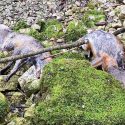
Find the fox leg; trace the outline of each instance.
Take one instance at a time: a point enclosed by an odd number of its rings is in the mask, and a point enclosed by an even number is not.
[[[12,61],[8,63],[4,68],[0,70],[0,75],[3,75],[14,63],[14,61]],[[12,56],[17,55],[18,55],[18,51],[13,51],[13,52]]]
[[[27,63],[26,59],[20,59],[18,60],[17,60],[13,68],[10,73],[6,76],[4,80],[5,82],[9,81],[10,78],[20,69],[23,65]]]
[[[103,63],[102,57],[96,57],[91,63],[92,66],[96,68],[97,67],[102,65]]]
[[[10,62],[9,62],[4,68],[0,70],[0,75],[2,75],[11,67],[14,62],[14,61]]]

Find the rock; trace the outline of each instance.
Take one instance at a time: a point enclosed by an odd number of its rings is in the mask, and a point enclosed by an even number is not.
[[[125,123],[124,121],[125,115],[125,92],[120,83],[113,77],[107,73],[103,71],[97,70],[94,68],[90,66],[89,62],[88,62],[84,60],[66,59],[62,58],[64,59],[53,61],[44,68],[43,76],[41,81],[43,90],[45,86],[46,90],[46,97],[42,100],[38,104],[36,108],[36,114],[38,114],[38,117],[34,117],[34,122],[36,122],[36,124],[41,124],[43,123],[38,121],[44,121],[44,124],[50,124],[48,123],[59,124],[64,124],[69,125],[73,124],[84,125],[86,124],[91,125],[103,124],[106,125],[121,124],[121,125]]]
[[[16,90],[18,85],[18,76],[16,76],[16,75],[11,78],[8,82],[4,82],[4,77],[6,77],[6,75],[1,75],[0,78],[0,91],[4,92],[2,91],[12,90]]]
[[[35,30],[40,30],[41,27],[37,24],[34,24],[30,27]]]
[[[19,32],[22,33],[26,34],[30,33],[31,29],[30,28],[26,28],[24,29],[20,29]]]
[[[9,92],[7,93],[8,99],[11,105],[18,106],[22,104],[24,104],[25,100],[25,97],[23,93],[19,92]]]
[[[63,43],[64,41],[64,39],[59,39],[55,42],[59,43]]]
[[[79,1],[76,1],[75,3],[79,8],[81,4]]]
[[[52,16],[53,17],[57,17],[58,14],[57,13],[53,13]]]
[[[112,17],[115,16],[115,10],[114,12],[113,10],[109,12],[108,15]]]
[[[24,118],[22,117],[16,117],[12,119],[13,120],[6,125],[31,125],[31,123]]]
[[[122,25],[121,21],[116,22],[118,23],[112,23],[112,28],[121,28],[122,26]]]
[[[30,118],[34,116],[35,110],[35,104],[33,104],[28,108],[26,110],[24,116],[24,118]]]
[[[18,80],[19,84],[20,84],[21,88],[27,95],[31,95],[31,94],[36,92],[40,90],[40,82],[39,81],[41,80],[37,79],[37,78],[35,74],[35,67],[33,66],[29,68]]]
[[[70,9],[66,12],[65,13],[66,16],[71,16],[73,14],[71,9]]]
[[[55,38],[51,38],[50,41],[56,41],[56,39]]]
[[[0,124],[3,120],[4,122],[4,119],[8,112],[9,109],[8,105],[9,106],[6,98],[1,92],[0,95]]]
[[[123,22],[123,27],[125,27],[125,19]]]
[[[121,5],[119,8],[120,13],[119,14],[120,19],[125,19],[125,5]]]
[[[63,21],[64,20],[64,16],[58,15],[60,16],[55,17],[58,19],[56,20]]]

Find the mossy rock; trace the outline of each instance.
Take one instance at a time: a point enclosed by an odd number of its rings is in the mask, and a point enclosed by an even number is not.
[[[91,28],[96,26],[94,25],[98,22],[105,21],[105,15],[103,11],[104,10],[99,10],[96,8],[95,7],[93,8],[89,7],[91,8],[88,9],[84,12],[82,20],[84,24],[87,28]]]
[[[34,117],[34,121],[39,125],[56,125],[91,125],[95,124],[96,125],[120,125],[125,124],[125,90],[121,87],[120,83],[116,80],[110,75],[109,74],[102,71],[99,71],[90,66],[90,63],[86,61],[82,60],[68,59],[61,59],[53,61],[47,65],[46,66],[43,73],[43,77],[41,81],[42,86],[42,90],[47,90],[46,93],[46,97],[43,101],[39,102],[38,106],[36,108],[36,116]]]
[[[74,21],[70,21],[66,29],[65,37],[65,41],[67,42],[71,42],[75,41],[80,37],[86,34],[87,30],[86,32],[86,25],[85,27],[84,22],[76,20],[72,20]]]
[[[8,108],[8,103],[5,97],[1,92],[0,95],[0,124],[3,120],[4,122],[4,119],[8,112],[9,106]]]
[[[44,34],[47,39],[54,38],[59,38],[64,35],[63,31],[63,27],[62,22],[61,24],[58,20],[54,19],[50,19],[52,20],[47,20],[47,22],[46,22],[44,30],[43,29]]]
[[[11,90],[17,90],[18,82],[18,76],[16,76],[16,75],[11,78],[8,82],[5,82],[4,79],[6,76],[7,75],[0,75],[0,90],[1,92],[9,90],[13,91]]]
[[[6,125],[31,125],[30,121],[28,121],[22,117],[14,117],[16,118],[12,118],[14,119],[9,123]]]

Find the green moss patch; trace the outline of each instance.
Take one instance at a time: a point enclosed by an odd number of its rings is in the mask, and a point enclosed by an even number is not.
[[[44,68],[43,77],[41,81],[42,85],[42,89],[47,88],[47,95],[45,100],[39,103],[37,107],[36,108],[36,116],[35,121],[40,124],[44,122],[44,124],[51,125],[86,125],[94,125],[92,124],[101,125],[108,125],[125,124],[125,90],[121,88],[121,86],[119,82],[115,80],[112,76],[106,73],[101,71],[97,71],[96,69],[92,68],[88,62],[82,60],[68,59],[60,59],[52,62]]]
[[[7,114],[8,110],[8,103],[5,97],[1,92],[0,94],[0,124],[2,122]]]
[[[83,15],[82,21],[83,21],[85,26],[89,28],[95,27],[95,24],[98,22],[105,21],[105,16],[103,10],[97,10],[97,8],[93,8],[95,9],[89,9],[86,11],[85,12]]]
[[[21,20],[19,21],[14,25],[13,30],[15,31],[19,31],[19,29],[22,29],[30,27],[27,25],[26,21],[22,20]]]
[[[76,20],[69,22],[69,23],[67,27],[66,33],[65,34],[65,38],[66,42],[76,41],[77,39],[86,34],[86,28],[84,24],[84,22]]]

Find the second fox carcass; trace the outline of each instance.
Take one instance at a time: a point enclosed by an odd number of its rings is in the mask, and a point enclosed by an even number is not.
[[[83,37],[82,40],[84,40],[86,44],[82,45],[82,48],[90,53],[92,53],[92,59],[91,63],[93,67],[96,67],[101,66],[103,70],[107,71],[109,73],[115,77],[116,79],[125,84],[125,79],[124,74],[125,76],[124,65],[125,58],[124,53],[124,47],[121,41],[117,39],[117,37],[110,33],[106,32],[102,30],[95,30],[97,31],[93,31]]]
[[[91,61],[92,66],[97,67],[101,65],[104,70],[107,70],[107,68],[114,65],[115,66],[120,67],[124,67],[123,60],[124,62],[124,49],[123,45],[120,41],[120,40],[117,39],[113,34],[106,32],[102,30],[95,30],[97,31],[93,31],[86,35],[82,38],[85,42],[87,44],[82,45],[82,48],[87,51],[92,53],[92,63]]]
[[[43,45],[40,44],[37,40],[30,36],[24,34],[16,33],[11,31],[5,38],[1,48],[2,48],[3,51],[13,51],[13,54],[11,55],[21,55],[26,54],[31,52],[35,52],[43,48],[44,48]],[[44,66],[49,62],[51,61],[51,56],[50,58],[46,58],[50,56],[50,53],[48,52],[44,52],[46,53],[40,54],[35,56],[22,59],[20,59],[16,61],[14,66],[12,70],[10,72],[5,78],[5,81],[7,81],[17,72],[19,68],[21,68],[24,64],[29,63],[34,65],[36,70],[36,74],[37,78],[40,78],[41,71]],[[8,63],[6,67],[3,68],[0,72],[0,74],[4,74],[11,66],[14,62],[12,61]],[[44,59],[45,57],[46,59]]]

